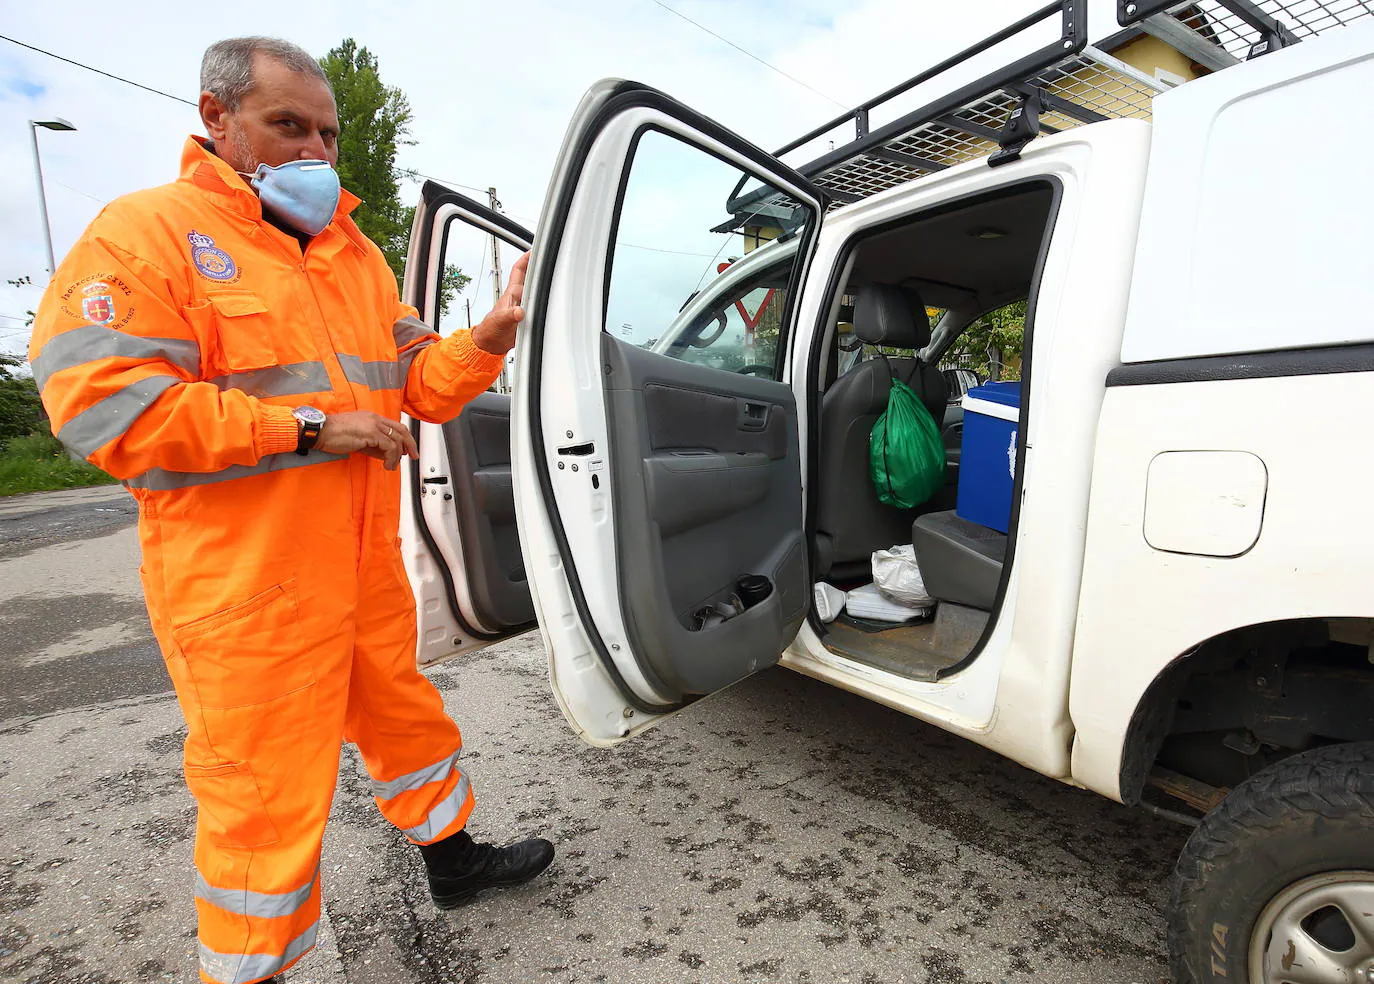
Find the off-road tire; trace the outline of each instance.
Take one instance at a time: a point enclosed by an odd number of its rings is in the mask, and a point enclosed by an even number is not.
[[[1282,760],[1240,784],[1201,823],[1186,844],[1175,871],[1168,936],[1172,973],[1177,984],[1263,984],[1249,979],[1250,939],[1262,910],[1281,891],[1304,877],[1331,871],[1374,870],[1374,741],[1323,747]]]

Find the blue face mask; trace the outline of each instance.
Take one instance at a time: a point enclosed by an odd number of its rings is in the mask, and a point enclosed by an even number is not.
[[[340,184],[337,172],[327,162],[319,160],[294,160],[273,168],[263,163],[250,178],[251,185],[257,192],[264,209],[283,222],[309,236],[319,235],[332,219],[340,198]]]

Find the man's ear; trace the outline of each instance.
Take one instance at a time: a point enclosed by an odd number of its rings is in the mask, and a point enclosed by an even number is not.
[[[207,91],[201,94],[199,102],[199,112],[207,134],[217,145],[225,141],[227,132],[225,124],[225,118],[229,112],[219,98]]]

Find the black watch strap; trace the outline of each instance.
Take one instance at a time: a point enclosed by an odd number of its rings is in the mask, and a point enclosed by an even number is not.
[[[313,449],[319,438],[323,427],[323,422],[317,423],[311,423],[298,419],[298,440],[296,451],[297,455],[307,455]]]

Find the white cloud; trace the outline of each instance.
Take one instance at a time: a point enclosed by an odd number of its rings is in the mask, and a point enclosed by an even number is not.
[[[495,185],[508,212],[532,227],[568,119],[584,91],[599,78],[616,75],[654,85],[770,150],[842,110],[647,0],[600,0],[576,5],[543,0],[501,4],[420,0],[402,6],[341,0],[326,4],[212,7],[146,0],[125,15],[125,32],[72,33],[72,24],[109,24],[109,7],[89,0],[74,0],[55,15],[51,4],[9,5],[6,34],[189,99],[195,99],[200,54],[209,42],[234,34],[263,33],[287,37],[320,54],[349,35],[378,55],[384,80],[405,90],[414,110],[416,146],[404,149],[401,165],[477,187]],[[194,109],[0,41],[0,172],[8,176],[0,190],[0,281],[27,273],[40,284],[47,280],[25,119],[63,116],[80,127],[76,133],[40,133],[55,247],[60,258],[107,199],[174,178],[182,140],[199,125]],[[904,0],[665,0],[678,10],[846,105],[855,104],[1036,7],[1036,0],[980,0],[979,4]],[[39,292],[0,286],[0,315],[18,315],[37,304]],[[0,350],[21,351],[24,343],[14,321],[0,319]]]

